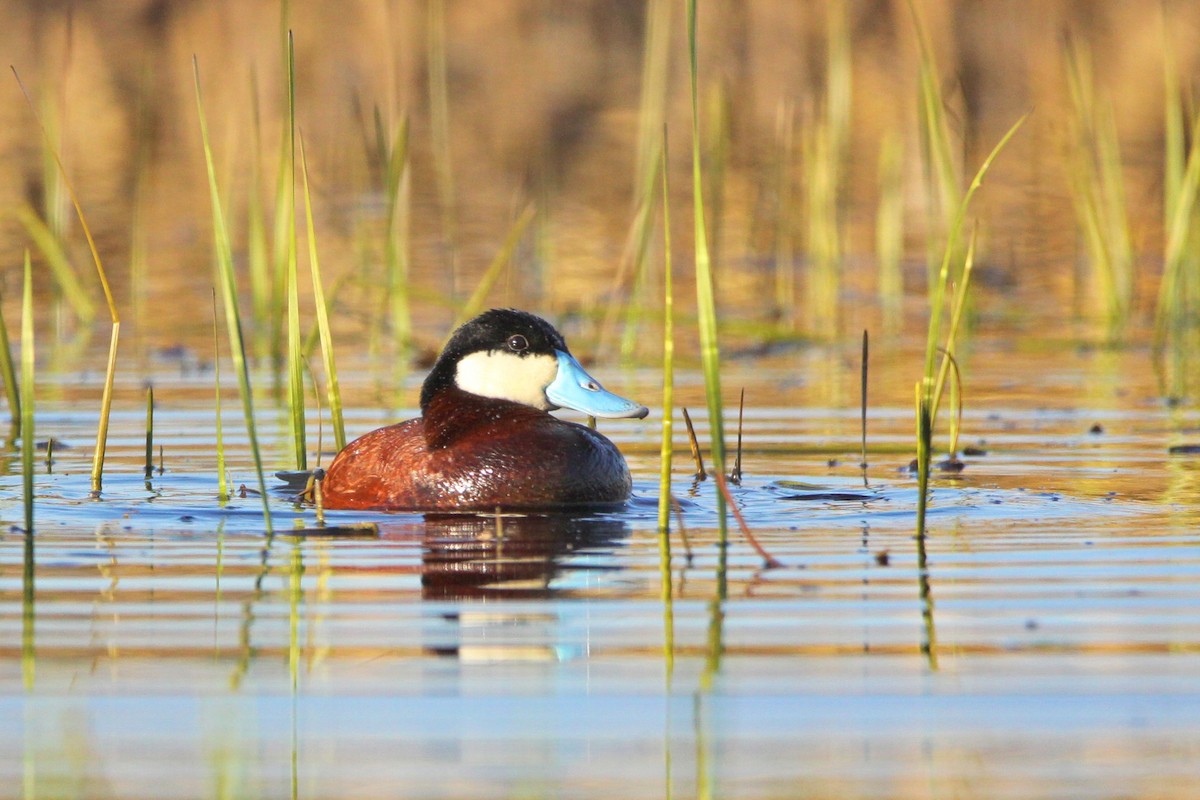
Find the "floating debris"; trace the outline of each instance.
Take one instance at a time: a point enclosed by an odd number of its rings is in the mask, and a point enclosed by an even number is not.
[[[1168,453],[1172,455],[1193,455],[1200,454],[1200,444],[1183,444],[1168,447]]]
[[[363,538],[375,538],[379,536],[379,528],[376,522],[359,522],[338,525],[300,528],[286,530],[285,535],[301,537]]]

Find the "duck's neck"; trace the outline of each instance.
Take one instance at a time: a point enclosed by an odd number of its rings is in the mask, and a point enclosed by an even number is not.
[[[427,398],[423,396],[421,405],[426,445],[431,449],[445,448],[483,426],[494,425],[502,420],[515,420],[529,416],[545,417],[546,412],[521,403],[501,399],[484,397],[467,392],[452,384],[442,388]]]

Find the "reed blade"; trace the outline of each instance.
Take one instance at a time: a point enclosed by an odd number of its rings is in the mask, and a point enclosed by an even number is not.
[[[21,414],[22,496],[24,515],[24,547],[22,613],[22,674],[24,687],[29,691],[34,686],[35,647],[35,536],[34,472],[35,433],[34,424],[35,390],[35,373],[34,312],[32,282],[32,269],[30,255],[26,250],[24,262],[24,283],[22,301],[21,346]]]
[[[660,536],[660,547],[665,548],[664,557],[669,565],[670,558],[669,527],[671,508],[671,478],[673,455],[673,433],[674,321],[672,259],[670,227],[670,197],[667,131],[664,123],[662,144],[658,164],[661,174],[663,239],[664,243],[663,278],[663,385],[662,432],[660,454],[660,473],[658,515],[658,529]],[[668,585],[664,590],[669,598],[669,572],[668,568]]]
[[[26,250],[24,264],[24,283],[22,300],[20,410],[21,418],[22,490],[25,530],[26,536],[32,536],[34,529],[34,507],[33,484],[34,456],[36,448],[34,435],[35,371],[34,314],[31,265],[30,254]]]
[[[336,448],[340,451],[346,444],[343,410],[326,299],[320,270],[306,153],[302,131],[299,136],[301,169],[308,243],[310,271],[312,280],[318,328],[322,347],[322,359],[326,375],[326,389]]]
[[[214,242],[231,354],[237,376],[244,417],[257,479],[266,529],[269,537],[273,533],[269,502],[256,427],[252,391],[241,320],[237,302],[237,288],[233,262],[232,249],[219,192],[203,102],[198,61],[194,56],[193,61],[194,89],[212,209]]]
[[[716,306],[704,208],[701,165],[701,144],[699,127],[696,25],[697,0],[687,0],[688,42],[692,116],[692,173],[695,267],[699,334],[710,429],[711,455],[714,472],[723,473],[725,469],[725,451]],[[724,496],[717,494],[720,545],[723,551],[727,543],[728,529]]]
[[[6,323],[3,315],[2,302],[0,302],[0,373],[3,377],[5,393],[11,422],[10,435],[8,441],[15,441],[21,437],[21,428],[23,417],[21,407],[21,384],[17,376],[17,368],[13,358]],[[26,253],[26,261],[30,255]]]
[[[298,272],[298,246],[295,219],[296,206],[295,187],[295,153],[296,131],[295,102],[295,58],[293,33],[289,29],[286,42],[287,90],[288,104],[287,151],[285,151],[287,184],[285,212],[288,230],[286,283],[287,291],[287,352],[289,408],[296,469],[300,471],[307,471],[307,455],[303,342],[300,330]]]
[[[99,421],[91,475],[91,494],[98,497],[101,488],[103,468],[112,403],[120,327],[120,319],[113,294],[93,235],[77,195],[58,150],[53,145],[51,138],[14,66],[12,71],[41,130],[46,147],[53,156],[85,236],[109,310],[112,324],[110,346],[102,395]]]

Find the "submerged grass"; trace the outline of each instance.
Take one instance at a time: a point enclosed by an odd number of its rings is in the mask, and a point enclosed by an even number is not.
[[[238,380],[245,421],[263,509],[264,521],[268,535],[274,533],[256,427],[251,386],[243,331],[237,301],[237,286],[234,271],[232,249],[219,192],[203,102],[198,61],[193,57],[194,89],[212,207],[214,246],[223,300],[231,354]]]

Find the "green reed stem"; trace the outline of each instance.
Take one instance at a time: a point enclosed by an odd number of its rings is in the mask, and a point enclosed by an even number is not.
[[[714,282],[707,242],[707,229],[704,211],[701,166],[701,144],[699,128],[697,47],[696,42],[696,0],[687,0],[687,16],[692,117],[692,166],[695,266],[699,333],[711,438],[711,455],[715,472],[725,472],[725,451],[716,306],[714,292]],[[727,544],[728,530],[724,497],[718,494],[719,543],[723,554]],[[720,582],[723,597],[724,582],[722,574]]]
[[[660,536],[660,551],[668,565],[668,582],[664,590],[666,600],[670,595],[669,570],[670,557],[669,528],[671,508],[671,478],[673,455],[673,389],[674,327],[672,260],[670,226],[670,195],[666,128],[664,124],[662,148],[659,156],[662,184],[662,218],[664,237],[663,289],[664,293],[662,433],[660,455],[660,492],[658,508],[658,529]]]
[[[909,0],[909,5],[919,46],[919,127],[922,156],[928,190],[928,203],[929,227],[927,253],[929,274],[928,280],[931,293],[936,282],[935,267],[940,236],[948,236],[943,245],[949,241],[949,230],[954,209],[960,205],[961,195],[957,168],[953,154],[938,70],[931,44],[914,2]]]
[[[0,373],[3,377],[4,386],[11,422],[11,429],[9,441],[14,441],[20,437],[23,418],[21,402],[21,385],[18,380],[6,324],[3,317],[2,303],[0,303]],[[26,260],[30,256],[26,251]]]
[[[273,533],[268,496],[255,422],[252,393],[245,344],[237,301],[237,289],[231,245],[220,198],[202,96],[198,61],[194,56],[193,64],[195,95],[213,213],[214,241],[231,353],[238,380],[244,415],[263,508],[264,520],[268,535]]]
[[[144,476],[147,480],[152,477],[154,468],[153,448],[154,412],[153,386],[148,386],[146,393],[146,422]]]
[[[306,437],[303,341],[300,330],[298,275],[298,246],[295,219],[296,206],[295,185],[296,120],[295,113],[295,58],[293,33],[289,30],[286,38],[288,117],[286,161],[287,188],[285,212],[288,222],[287,269],[286,277],[287,295],[287,350],[289,405],[296,469],[302,471],[307,470],[307,446]]]
[[[337,373],[328,311],[319,264],[316,235],[304,139],[301,131],[299,139],[301,166],[310,266],[318,328],[322,346],[322,358],[326,374],[327,394],[336,448],[341,451],[346,442],[342,403]]]
[[[101,488],[103,468],[111,410],[120,327],[120,319],[112,292],[92,233],[82,209],[80,202],[57,149],[51,146],[50,136],[14,67],[13,73],[39,125],[46,145],[54,158],[79,220],[91,253],[109,310],[112,324],[110,346],[101,403],[101,409],[91,475],[91,494],[98,497]]]
[[[935,358],[940,336],[944,299],[950,280],[950,271],[955,252],[961,252],[962,230],[971,201],[980,187],[993,162],[1029,116],[1028,111],[1009,129],[981,164],[956,209],[944,251],[940,270],[933,288],[930,307],[930,320],[926,345],[925,382],[932,391],[935,371]]]
[[[215,287],[212,293],[213,319],[213,352],[219,355],[212,360],[214,365],[216,454],[218,478],[218,498],[223,501],[229,498],[223,431],[220,360],[219,356],[220,350],[218,332],[218,318],[216,292]]]
[[[35,426],[34,420],[35,398],[35,370],[34,315],[31,256],[26,249],[24,261],[24,283],[22,301],[21,344],[21,443],[22,465],[22,498],[24,514],[24,549],[22,611],[22,675],[26,690],[33,689],[35,657],[35,569],[34,535],[35,531],[34,484]]]
[[[35,370],[34,315],[31,258],[26,249],[24,264],[24,284],[22,302],[21,344],[20,423],[23,487],[23,504],[26,535],[32,535],[34,528],[33,482],[35,445],[34,432],[34,392]]]
[[[951,263],[956,252],[961,252],[962,229],[970,203],[995,159],[1028,117],[1027,112],[1006,133],[983,161],[957,207],[946,243],[938,278],[932,288],[924,376],[916,385],[918,486],[917,539],[923,545],[930,474],[933,429],[945,379],[946,361],[954,351],[954,341],[963,312],[974,254],[974,234],[961,270],[960,288],[951,315],[950,332],[945,349],[947,353],[940,368],[936,363],[946,294],[950,283]]]
[[[940,405],[948,370],[952,365],[957,373],[957,364],[954,359],[955,346],[960,325],[964,315],[976,250],[977,228],[973,228],[968,246],[960,280],[955,288],[954,304],[951,312],[950,323],[943,351],[945,356],[941,361],[933,393],[932,409],[935,423],[937,412]]]

